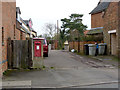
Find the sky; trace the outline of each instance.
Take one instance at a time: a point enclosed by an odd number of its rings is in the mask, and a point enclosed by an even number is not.
[[[21,17],[25,20],[29,20],[29,18],[31,18],[33,22],[33,28],[37,33],[39,35],[45,33],[44,29],[43,28],[45,24],[46,23],[50,23],[57,24],[57,19],[59,22],[59,28],[62,24],[62,22],[60,20],[64,18],[69,18],[69,16],[73,13],[82,14],[84,15],[82,19],[83,19],[83,24],[87,25],[89,30],[91,27],[91,15],[89,14],[97,5],[99,1],[100,0],[16,0],[16,6],[19,7],[20,7],[21,13]]]

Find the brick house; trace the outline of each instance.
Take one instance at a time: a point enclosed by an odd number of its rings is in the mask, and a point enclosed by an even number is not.
[[[28,28],[28,30],[30,33],[28,37],[31,38],[32,38],[37,36],[37,32],[32,28],[33,24],[31,17],[29,20],[23,20],[26,24],[26,25]]]
[[[0,12],[2,9],[2,14],[1,12],[2,18],[0,18],[2,22],[2,26],[1,24],[2,27],[0,27],[1,31],[0,29],[1,33],[0,31],[1,38],[0,39],[2,40],[0,40],[2,47],[2,49],[0,45],[0,50],[1,52],[2,50],[2,54],[1,53],[0,55],[2,55],[2,59],[0,57],[1,62],[0,60],[0,64],[1,68],[0,66],[1,73],[2,75],[2,71],[3,73],[6,69],[7,71],[8,66],[7,68],[8,63],[7,65],[8,61],[7,63],[8,60],[7,55],[7,44],[8,38],[11,38],[11,40],[23,40],[25,39],[24,36],[25,33],[22,31],[21,31],[20,27],[20,23],[17,17],[18,17],[18,14],[16,13],[20,13],[16,8],[16,2],[1,2],[2,6],[1,4],[2,8],[0,8]]]
[[[37,32],[32,29],[34,28],[30,28],[30,27],[29,23],[32,22],[30,18],[29,20],[24,20],[20,17],[21,13],[20,8],[18,7],[16,7],[16,11],[17,19],[16,18],[17,22],[17,25],[18,29],[22,32],[20,36],[22,37],[19,39],[23,40],[35,37],[37,36]]]
[[[119,11],[120,13],[120,2],[101,2],[101,0],[100,1],[95,9],[92,10],[92,12],[90,12],[91,16],[91,28],[94,28],[103,27],[103,30],[104,42],[107,43],[107,48],[108,46],[107,50],[108,54],[114,55],[116,56],[120,56],[120,42],[119,44],[120,40],[119,42],[120,38],[120,32],[119,28],[120,22],[119,17],[120,19]]]
[[[32,37],[34,37],[32,38],[37,37],[37,32],[33,30],[32,31]]]
[[[22,18],[20,18],[21,12],[19,7],[16,7],[16,28],[20,30],[20,40],[26,40],[26,33],[23,29],[22,31],[22,24],[20,19]]]
[[[90,30],[85,30],[84,33],[85,36],[87,36],[87,34],[89,31]]]
[[[25,36],[26,38],[30,38],[31,32],[26,22],[21,18],[20,17],[20,21],[22,25],[21,24],[21,29],[24,33],[25,31]]]

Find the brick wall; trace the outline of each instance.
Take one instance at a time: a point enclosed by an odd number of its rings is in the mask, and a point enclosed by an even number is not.
[[[117,43],[118,47],[118,52],[117,50],[119,59],[120,59],[120,28],[119,26],[117,31],[118,35],[118,39],[117,37],[118,45]],[[119,5],[118,10],[118,22],[119,20],[118,25],[120,25],[120,2],[117,4]]]
[[[22,40],[26,40],[26,33],[24,32],[22,32]]]
[[[7,59],[8,61],[7,56],[7,42],[8,38],[11,38],[13,40],[20,40],[20,32],[22,32],[18,29],[16,29],[16,2],[2,2],[2,26],[4,29],[4,45],[2,47],[2,63],[3,61],[2,68],[3,73],[6,69],[7,71]]]
[[[103,20],[102,15],[103,15],[101,11],[100,13],[94,14],[91,15],[91,28],[102,27],[103,27]]]
[[[2,2],[2,26],[4,29],[4,46],[2,46],[2,61],[6,61],[7,59],[7,40],[10,36],[12,40],[13,38],[14,40],[14,31],[16,23],[15,24],[16,18],[16,14],[15,16],[16,12],[16,3],[14,2]],[[2,71],[5,72],[3,71],[7,70],[7,65],[6,64],[8,63],[4,62],[2,65]]]
[[[2,77],[2,63],[1,65],[2,61],[2,28],[0,27],[0,77]],[[3,26],[2,25],[2,20],[1,22],[2,18],[2,9],[1,0],[0,3],[0,26]]]
[[[111,37],[109,33],[107,32],[110,30],[117,30],[117,33],[118,31],[118,2],[111,2],[105,13],[104,18],[104,30],[103,28],[104,34],[104,42],[107,43],[108,48],[107,52],[108,50],[108,54],[111,54],[111,40],[113,40],[109,37]],[[117,34],[116,32],[116,37],[118,37],[118,33]],[[116,42],[119,42],[117,40],[116,38]],[[115,45],[117,47],[119,46],[117,44],[117,46]],[[118,48],[116,48],[116,52],[117,50]]]

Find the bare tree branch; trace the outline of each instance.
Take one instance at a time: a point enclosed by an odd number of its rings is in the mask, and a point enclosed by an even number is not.
[[[56,29],[56,25],[51,23],[46,23],[44,27],[45,33],[46,31],[47,35],[48,33],[51,38],[55,35]]]

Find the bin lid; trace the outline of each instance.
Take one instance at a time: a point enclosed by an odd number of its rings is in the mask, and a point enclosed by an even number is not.
[[[97,45],[101,46],[108,45],[105,43],[100,43]]]
[[[107,43],[104,43],[104,45],[107,45]]]
[[[65,40],[64,45],[69,45],[69,43],[70,42],[66,41]]]
[[[98,45],[92,44],[87,45],[90,47],[94,47],[95,46],[96,47]]]

